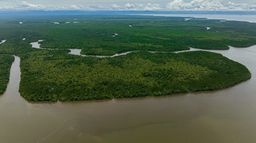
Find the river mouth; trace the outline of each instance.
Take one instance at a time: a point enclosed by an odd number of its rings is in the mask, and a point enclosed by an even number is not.
[[[145,142],[149,143],[166,142],[217,143],[227,143],[232,142],[245,143],[254,143],[256,140],[255,134],[256,130],[255,120],[256,102],[256,78],[255,80],[256,72],[256,45],[248,48],[232,48],[226,51],[214,51],[222,54],[227,57],[244,65],[252,72],[252,79],[234,87],[218,91],[203,93],[191,93],[186,96],[153,97],[134,99],[129,99],[115,100],[96,102],[64,103],[46,104],[32,104],[27,102],[20,96],[18,88],[21,73],[19,68],[20,58],[16,57],[11,69],[10,80],[7,91],[0,99],[1,126],[0,131],[1,142],[22,143],[45,143],[59,143],[57,142],[68,143],[73,142],[78,143],[83,142],[96,143],[109,142],[114,143],[125,142]]]

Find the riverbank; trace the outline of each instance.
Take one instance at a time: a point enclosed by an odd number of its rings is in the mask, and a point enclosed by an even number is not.
[[[1,55],[0,53],[0,70],[1,68],[0,73],[0,95],[2,95],[6,89],[7,85],[7,84],[9,80],[10,69],[13,61],[14,61],[14,58],[12,56],[8,55]]]
[[[78,69],[69,64],[69,68],[62,69],[62,67],[55,65],[53,69],[52,65],[56,62],[64,63],[61,57],[58,61],[53,57],[55,62],[53,62],[49,59],[51,67],[52,68],[44,67],[49,65],[47,63],[41,64],[38,60],[39,55],[31,56],[29,57],[37,57],[31,61],[33,61],[33,65],[39,65],[41,66],[34,69],[23,69],[23,71],[41,71],[36,74],[32,72],[25,72],[24,75],[25,80],[23,82],[30,78],[34,78],[34,75],[45,79],[44,75],[48,77],[47,79],[32,80],[21,87],[21,95],[30,102],[53,102],[60,101],[65,102],[70,101],[93,100],[99,100],[121,98],[125,98],[151,96],[162,96],[171,95],[179,93],[205,91],[215,90],[230,87],[247,80],[251,77],[250,73],[245,67],[240,64],[227,59],[222,56],[216,54],[200,51],[202,50],[190,48],[190,50],[171,53],[159,52],[140,52],[125,54],[114,54],[120,56],[100,57],[96,57],[88,58],[84,57],[83,61],[90,62],[94,61],[93,65],[103,66],[109,67],[101,71],[107,72],[110,67],[113,74],[118,75],[124,81],[125,76],[114,70],[120,70],[120,68],[111,67],[111,65],[102,65],[102,61],[112,63],[118,61],[120,65],[117,67],[122,67],[124,75],[128,73],[133,76],[129,76],[129,85],[121,87],[125,82],[120,82],[118,86],[104,83],[105,84],[97,87],[101,88],[91,88],[93,89],[97,89],[98,94],[93,93],[87,89],[90,85],[83,86],[83,90],[77,88],[77,87],[86,83],[80,83],[82,75],[81,74],[77,80],[71,69]],[[112,79],[110,81],[120,80],[112,77],[112,74],[102,74],[105,77],[101,77],[98,67],[92,67],[92,69],[83,65],[82,67],[77,68],[87,73],[84,78],[87,79],[86,75],[95,77],[92,82],[98,81],[97,82],[101,83],[101,79]],[[59,80],[70,77],[65,74],[65,70],[69,71],[68,73],[72,75],[71,77],[73,81],[79,83],[75,86],[71,83],[65,85],[65,80]],[[53,75],[54,81],[52,81],[48,74],[52,72],[56,74],[57,73],[54,69],[63,72],[57,76]],[[72,91],[72,93],[68,92],[55,85],[70,86],[68,91]],[[140,82],[137,87],[133,85],[136,80],[134,79],[132,84],[130,81],[135,76]],[[143,66],[143,57],[148,60],[152,60],[153,63],[145,62],[149,67]],[[136,62],[136,66],[128,65],[123,65],[122,62],[127,63],[127,62],[132,63]],[[142,81],[147,81],[152,87],[143,85]],[[34,85],[41,85],[40,90],[34,90],[36,86]],[[105,86],[106,90],[112,92],[107,92],[100,87]],[[32,67],[29,63],[22,63],[25,65]],[[30,90],[30,92],[23,92],[26,88]],[[94,69],[98,76],[93,76]],[[42,90],[46,84],[48,89]],[[46,50],[46,52],[60,52],[58,51],[50,51]],[[62,91],[61,93],[55,92],[55,90]],[[138,89],[143,87],[141,91],[133,89]],[[36,82],[31,86],[31,81]],[[73,53],[81,56],[80,53]],[[73,57],[71,61],[76,61]],[[87,94],[91,92],[93,96]],[[132,71],[128,69],[132,69],[131,68],[136,70]],[[50,82],[51,84],[44,82],[46,81]],[[93,59],[95,58],[99,58],[99,60]],[[168,82],[169,78],[172,82]],[[190,71],[185,70],[190,68]],[[162,65],[165,68],[161,68]],[[172,73],[168,73],[169,70]],[[178,76],[175,78],[172,76]],[[71,79],[67,79],[68,82]],[[35,93],[32,96],[31,93]],[[86,69],[90,71],[85,71]]]
[[[115,143],[124,142],[128,143],[137,141],[150,143],[163,142],[187,142],[188,138],[193,143],[203,143],[207,142],[212,143],[225,143],[230,142],[245,143],[254,143],[256,139],[254,135],[256,131],[254,124],[256,117],[254,109],[256,108],[255,100],[256,70],[255,64],[256,60],[255,56],[256,52],[256,46],[244,49],[236,48],[231,48],[225,51],[214,51],[222,54],[228,58],[240,63],[248,67],[252,74],[252,79],[231,88],[216,91],[199,93],[189,93],[182,96],[171,96],[128,99],[103,101],[93,102],[95,101],[74,103],[75,102],[63,103],[59,102],[54,104],[48,103],[40,103],[34,104],[26,102],[20,95],[16,88],[19,73],[13,71],[12,79],[9,90],[0,98],[0,111],[1,115],[0,130],[0,137],[2,142],[18,143],[23,142],[29,143],[42,142],[54,143],[58,142],[67,143],[73,142],[77,143],[81,142],[100,143],[103,141]],[[15,67],[14,71],[19,71]]]
[[[71,101],[96,100],[100,100],[122,98],[129,98],[151,96],[161,96],[172,95],[176,93],[187,93],[201,91],[208,91],[226,88],[247,80],[251,77],[250,73],[246,67],[240,64],[226,58],[221,55],[202,51],[187,52],[179,53],[157,53],[139,52],[112,58],[104,58],[69,56],[65,53],[60,54],[59,51],[46,51],[42,52],[38,52],[28,55],[21,61],[21,66],[22,76],[20,92],[25,99],[32,102],[55,102],[60,101],[64,102]],[[59,53],[57,58],[53,56],[43,56],[55,54],[53,53]]]

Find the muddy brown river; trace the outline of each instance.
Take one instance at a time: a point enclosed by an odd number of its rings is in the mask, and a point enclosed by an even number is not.
[[[136,99],[129,99],[105,101],[93,102],[42,104],[33,104],[29,103],[22,98],[19,93],[20,71],[20,58],[16,57],[11,69],[10,79],[6,93],[0,97],[0,142],[3,143],[172,143],[256,143],[256,137],[256,57],[256,45],[248,48],[232,48],[227,51],[217,51],[229,58],[239,62],[247,66],[252,74],[252,79],[248,81],[227,89],[213,92],[195,93],[178,96],[160,97],[151,97]]]

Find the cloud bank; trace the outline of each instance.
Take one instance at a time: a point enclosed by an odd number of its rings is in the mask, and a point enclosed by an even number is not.
[[[170,2],[169,2],[167,6],[167,9],[176,10],[256,10],[256,6],[255,4],[241,3],[236,3],[229,1],[212,0],[194,0],[187,2],[183,0],[174,0]]]
[[[169,0],[171,1],[165,0],[161,2],[148,2],[144,0],[136,0],[138,1],[130,0],[126,0],[130,2],[121,1],[121,2],[114,0],[108,2],[104,1],[98,0],[98,2],[91,2],[87,0],[77,0],[67,1],[63,0],[62,4],[58,2],[54,3],[48,0],[41,1],[35,0],[20,1],[16,0],[12,0],[4,1],[0,0],[0,10],[146,10],[150,11],[157,10],[180,10],[185,11],[183,10],[209,11],[217,10],[232,11],[240,10],[243,11],[256,11],[256,2],[252,3],[246,2],[239,2],[235,2],[224,0]]]

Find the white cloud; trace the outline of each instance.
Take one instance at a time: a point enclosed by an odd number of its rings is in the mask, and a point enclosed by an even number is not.
[[[130,3],[126,3],[124,7],[126,9],[135,9],[136,5],[135,7],[135,4]]]
[[[148,4],[144,6],[144,10],[161,10],[162,9],[159,4],[155,4],[149,3]]]
[[[22,1],[21,6],[21,8],[30,9],[43,9],[44,7],[44,6],[40,4],[36,4],[25,1]]]
[[[256,4],[252,4],[242,3],[235,3],[230,1],[227,3],[227,7],[230,9],[239,10],[256,10]]]
[[[112,9],[116,10],[114,9],[120,9],[121,7],[120,6],[116,4],[112,4]]]
[[[229,1],[228,2],[219,0],[214,0],[216,1],[210,0],[193,0],[189,1],[181,0],[174,0],[168,3],[166,8],[170,10],[256,10],[255,7],[255,5],[251,4],[251,5],[247,3],[236,3]]]
[[[71,0],[73,1],[67,0],[22,0],[0,0],[0,10],[206,10],[256,10],[256,0],[198,0],[157,0],[159,1],[153,0],[107,0],[109,1],[103,0]]]
[[[74,5],[70,5],[70,9],[77,10],[83,9],[79,6],[77,5],[72,4]]]
[[[113,4],[112,7],[113,10],[149,10],[147,11],[152,10],[160,10],[162,9],[160,5],[155,3],[128,3],[121,5]]]

